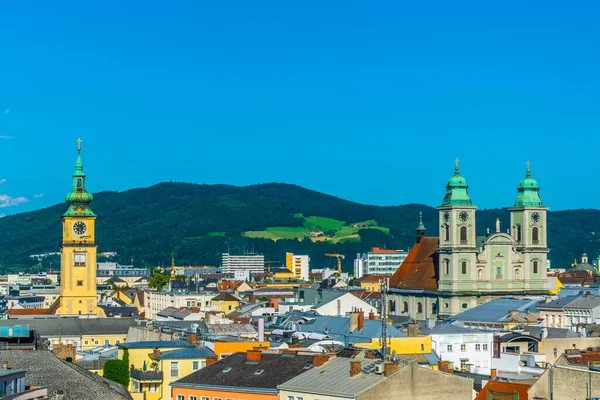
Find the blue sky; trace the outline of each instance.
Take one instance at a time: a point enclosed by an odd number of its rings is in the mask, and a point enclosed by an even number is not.
[[[169,181],[244,185],[267,182],[288,182],[363,203],[386,205],[411,203],[440,204],[457,156],[474,202],[481,208],[509,206],[515,199],[517,182],[524,176],[527,160],[531,160],[533,176],[540,181],[542,198],[551,209],[595,208],[600,192],[597,152],[600,123],[600,65],[598,7],[596,2],[394,2],[307,1],[303,2],[87,2],[11,2],[0,4],[0,183],[0,213],[7,214],[48,206],[62,201],[71,184],[77,136],[83,139],[83,155],[90,191],[121,190]]]

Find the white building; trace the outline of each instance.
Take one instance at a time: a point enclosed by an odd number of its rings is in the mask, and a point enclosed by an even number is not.
[[[296,279],[307,281],[309,280],[309,267],[310,259],[308,255],[296,255],[292,253],[286,253],[286,266],[294,275]]]
[[[38,274],[25,274],[21,273],[19,274],[7,274],[7,280],[8,284],[30,285],[37,280],[42,282],[48,280],[53,284],[58,284],[58,274],[44,274],[46,273]]]
[[[371,252],[367,253],[367,275],[391,275],[396,272],[396,271],[407,257],[408,253],[407,251],[399,250],[391,250],[376,248],[372,248]]]
[[[264,273],[265,269],[264,255],[256,254],[236,255],[232,255],[228,253],[222,253],[222,261],[221,272],[227,274],[234,274],[239,271],[249,272],[249,274],[256,273]]]
[[[182,307],[198,307],[202,312],[211,311],[219,311],[218,305],[212,303],[212,299],[219,293],[214,292],[188,293],[159,292],[147,290],[144,293],[145,317],[149,320],[154,320],[159,312],[169,307],[173,307],[178,309]]]
[[[430,335],[432,340],[432,347],[440,357],[440,359],[446,360],[452,362],[457,369],[474,373],[489,375],[492,367],[493,348],[494,333],[491,331],[480,331],[451,324],[442,324],[429,329],[424,330],[422,333]]]
[[[362,254],[362,255],[359,253],[354,261],[354,277],[357,279],[361,278],[366,274],[368,262],[367,261],[367,256],[366,254]]]

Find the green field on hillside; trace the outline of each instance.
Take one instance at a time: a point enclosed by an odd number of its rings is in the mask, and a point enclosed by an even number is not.
[[[247,231],[243,235],[250,238],[259,238],[275,240],[286,239],[302,239],[307,238],[314,242],[321,241],[325,241],[333,243],[342,242],[360,242],[359,230],[364,229],[377,229],[389,235],[390,231],[389,228],[378,226],[376,220],[371,220],[347,224],[346,222],[330,218],[314,216],[304,217],[300,212],[293,216],[304,220],[303,227],[269,227],[262,231]],[[310,235],[308,231],[319,231],[324,233],[318,236]]]

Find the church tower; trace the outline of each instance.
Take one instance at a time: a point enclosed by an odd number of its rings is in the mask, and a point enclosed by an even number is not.
[[[529,161],[525,177],[521,180],[517,189],[518,194],[513,207],[509,208],[512,231],[512,235],[516,242],[517,250],[522,253],[522,257],[526,289],[544,289],[547,285],[547,254],[549,250],[547,246],[547,212],[548,208],[544,206],[539,194],[540,189],[537,181],[531,177],[530,164]]]
[[[78,138],[78,152],[73,179],[73,185],[71,191],[66,194],[66,201],[69,206],[67,211],[62,215],[63,233],[61,245],[61,278],[59,306],[55,313],[67,315],[99,315],[96,293],[96,256],[97,246],[95,238],[95,222],[96,216],[89,207],[93,197],[86,189],[86,175],[83,170],[83,164],[81,158],[81,140]]]
[[[419,212],[419,223],[416,229],[416,244],[420,243],[422,238],[426,236],[426,232],[427,232],[422,220],[422,212]]]
[[[449,179],[446,188],[446,194],[442,203],[438,208],[440,225],[439,236],[439,272],[438,289],[451,291],[472,290],[472,284],[476,279],[475,265],[476,261],[476,230],[475,211],[477,207],[473,205],[468,193],[468,186],[465,178],[459,174],[459,161],[457,158],[454,175]]]

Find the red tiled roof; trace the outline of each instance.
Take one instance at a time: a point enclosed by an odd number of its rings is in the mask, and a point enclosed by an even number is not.
[[[357,282],[364,283],[373,283],[378,282],[382,279],[386,278],[390,278],[390,276],[388,275],[366,275],[356,280]]]
[[[371,251],[373,253],[396,253],[396,250],[382,249],[377,247],[373,247]]]
[[[390,288],[397,288],[412,289],[437,290],[436,265],[437,261],[434,256],[439,243],[438,237],[423,237],[419,243],[415,244],[398,270],[394,273],[390,279]]]
[[[49,309],[45,308],[23,309],[14,309],[14,308],[9,310],[4,314],[9,315],[40,315],[47,314],[49,310]]]
[[[488,383],[483,387],[481,391],[475,399],[476,400],[486,400],[492,398],[506,400],[514,399],[523,400],[528,400],[528,394],[527,390],[532,386],[529,384],[501,381],[488,381]]]

